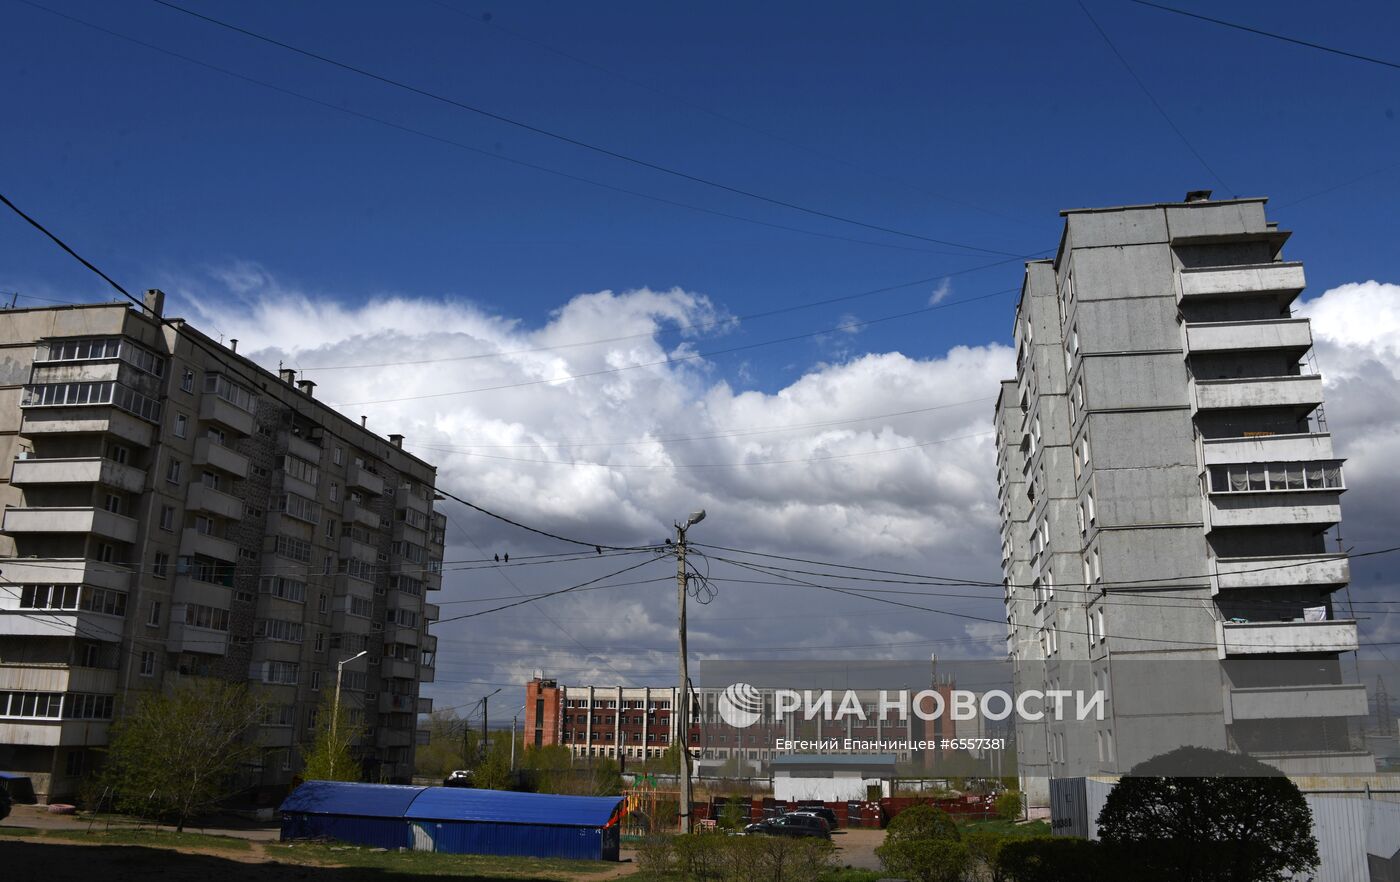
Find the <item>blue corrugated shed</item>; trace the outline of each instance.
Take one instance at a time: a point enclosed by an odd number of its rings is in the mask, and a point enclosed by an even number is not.
[[[437,852],[617,860],[622,799],[615,797],[580,797],[457,788],[428,788],[315,781],[302,785],[282,803],[282,839],[325,838],[392,849],[403,848]]]
[[[293,791],[282,804],[280,812],[328,814],[402,818],[412,803],[428,788],[411,786],[322,781],[308,781]]]
[[[529,793],[466,788],[433,787],[425,789],[412,803],[404,814],[407,818],[442,820],[477,821],[594,827],[607,826],[622,800],[617,797],[590,797]]]

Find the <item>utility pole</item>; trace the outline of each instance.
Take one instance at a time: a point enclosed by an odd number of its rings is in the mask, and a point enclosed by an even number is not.
[[[330,760],[330,772],[333,779],[335,772],[335,761],[339,748],[337,734],[344,664],[354,661],[367,654],[367,650],[362,650],[357,654],[347,659],[342,660],[337,663],[337,673],[336,686],[334,694],[330,732],[331,751]]]
[[[511,741],[511,753],[510,768],[513,773],[516,767],[516,730],[519,714],[525,710],[525,706],[523,704],[513,716],[512,720]]]
[[[489,751],[488,718],[488,699],[503,690],[499,688],[481,699],[482,711],[482,756],[485,757]]]
[[[679,698],[676,710],[679,714],[678,725],[678,736],[681,742],[679,779],[680,788],[678,813],[681,833],[689,833],[691,829],[691,786],[689,740],[690,697],[687,652],[687,605],[686,530],[706,517],[704,509],[692,513],[684,524],[676,524],[677,536],[676,550],[677,570],[679,657]]]

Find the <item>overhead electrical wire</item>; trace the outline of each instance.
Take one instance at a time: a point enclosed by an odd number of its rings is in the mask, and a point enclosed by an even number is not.
[[[1002,256],[1022,257],[1015,253],[938,238],[864,221],[770,196],[677,169],[601,146],[425,89],[295,45],[181,6],[168,0],[150,0],[156,4],[215,26],[374,81],[526,131],[646,169],[757,201],[858,227],[942,245]]]
[[[542,385],[555,385],[576,380],[705,359],[774,345],[849,331],[882,323],[924,314],[946,308],[1018,292],[1020,287],[1004,289],[954,301],[945,301],[916,309],[865,320],[854,320],[819,330],[719,349],[669,356],[663,359],[595,370],[481,387],[383,399],[334,403],[332,407],[348,407],[442,398]]]
[[[1228,192],[1235,193],[1186,136],[1138,74],[1126,57],[1122,54],[1082,0],[1076,0],[1081,10],[1111,51],[1148,99],[1159,114],[1206,171]]]
[[[966,255],[966,252],[954,252],[858,238],[766,221],[655,195],[515,158],[326,101],[313,96],[210,63],[125,34],[29,0],[15,1],[102,33],[194,65],[331,110],[485,157],[607,190],[701,213],[765,227],[828,239],[882,248],[922,253]]]
[[[1322,44],[1261,29],[1145,0],[1127,0],[1138,5],[1190,18],[1276,40],[1360,61],[1400,70],[1400,63],[1333,47]]]

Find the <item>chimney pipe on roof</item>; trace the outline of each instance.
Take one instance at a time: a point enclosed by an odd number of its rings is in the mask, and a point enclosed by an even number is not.
[[[238,340],[237,338],[230,338],[230,347],[231,351],[235,353],[237,352]]]
[[[164,298],[165,298],[163,291],[156,289],[148,289],[145,293],[143,301],[143,305],[145,309],[150,315],[158,320],[163,317]]]
[[[1188,192],[1185,198],[1185,202],[1189,203],[1210,201],[1213,190],[1194,190]]]
[[[397,448],[402,448],[403,444],[404,436],[403,434],[390,434],[388,438],[391,445]]]
[[[314,381],[304,379],[297,382],[297,385],[301,392],[309,397],[313,397],[313,391],[316,384]]]
[[[361,415],[361,424],[362,428],[367,428],[367,415]]]
[[[296,372],[294,369],[282,368],[278,372],[280,379],[290,386],[296,382]]]

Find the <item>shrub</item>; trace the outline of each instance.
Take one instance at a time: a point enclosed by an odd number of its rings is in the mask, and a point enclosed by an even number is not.
[[[728,830],[736,830],[741,829],[749,822],[750,810],[750,801],[748,797],[730,796],[726,800],[719,813],[718,822],[719,826]]]
[[[1097,842],[1067,837],[1036,837],[1003,841],[996,861],[999,877],[1007,882],[1103,882],[1115,878],[1111,875],[1101,848]]]
[[[957,825],[947,813],[935,807],[927,805],[917,805],[904,810],[894,817],[888,825],[886,843],[907,839],[946,839],[959,840],[960,834]]]
[[[715,878],[718,874],[721,862],[719,852],[729,837],[725,837],[714,833],[691,833],[672,837],[671,844],[674,868],[683,880],[703,880]]]
[[[636,860],[639,870],[643,874],[660,875],[671,871],[674,861],[674,852],[672,846],[672,836],[652,835],[646,837],[639,842],[636,849]]]
[[[1020,818],[1023,808],[1023,801],[1021,793],[1014,791],[1005,791],[995,799],[995,813],[997,818],[1004,820],[1016,820]]]
[[[1006,878],[999,865],[1000,854],[1003,846],[1009,838],[1006,834],[987,830],[973,830],[966,833],[963,839],[968,848],[971,863],[980,870],[979,878],[984,878],[993,882],[1006,882]]]
[[[969,851],[967,846],[956,839],[944,838],[905,838],[888,841],[875,851],[887,872],[915,882],[959,882],[964,878],[969,862]]]

